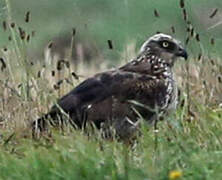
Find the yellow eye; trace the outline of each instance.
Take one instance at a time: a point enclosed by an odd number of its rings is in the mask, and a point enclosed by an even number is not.
[[[162,43],[162,45],[165,49],[166,48],[169,46],[169,43],[165,41]]]

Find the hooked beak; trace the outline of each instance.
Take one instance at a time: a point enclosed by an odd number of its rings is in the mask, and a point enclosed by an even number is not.
[[[177,54],[176,55],[180,57],[183,57],[186,61],[188,57],[187,51],[185,49],[181,48],[179,48],[179,50]]]

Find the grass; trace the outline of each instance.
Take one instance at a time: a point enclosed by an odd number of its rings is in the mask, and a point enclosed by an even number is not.
[[[181,99],[177,111],[170,115],[163,121],[158,123],[158,132],[151,126],[143,125],[141,129],[141,135],[132,145],[116,140],[103,140],[97,131],[86,134],[79,130],[74,130],[68,127],[64,130],[56,129],[51,129],[49,133],[44,134],[37,140],[32,139],[31,134],[30,123],[47,111],[55,100],[67,92],[90,75],[102,70],[108,66],[107,59],[101,59],[100,66],[81,63],[77,69],[71,62],[69,67],[65,62],[58,69],[58,59],[51,59],[49,45],[47,50],[49,54],[44,61],[34,61],[27,56],[27,50],[35,39],[30,42],[21,38],[21,33],[15,28],[11,28],[9,32],[13,40],[11,44],[13,48],[9,48],[1,52],[0,95],[0,124],[1,128],[0,135],[0,179],[126,179],[150,179],[154,180],[167,179],[222,179],[220,160],[222,156],[222,106],[221,102],[222,80],[222,62],[218,55],[204,54],[198,58],[191,58],[186,62],[177,62],[174,70],[176,74],[181,91]],[[121,63],[125,63],[126,55],[128,60],[135,55],[136,43],[131,43],[121,55],[122,59]],[[196,42],[195,38],[191,37],[190,32],[185,33],[192,39],[191,43],[197,43],[200,47],[203,42]],[[180,177],[172,176],[174,172]],[[79,77],[73,76],[75,72]],[[6,67],[2,66],[5,62]]]
[[[142,131],[142,135],[133,146],[128,146],[122,142],[112,141],[106,141],[94,135],[88,137],[80,131],[64,132],[53,131],[51,136],[46,136],[35,142],[27,136],[26,132],[17,131],[13,137],[9,133],[14,132],[14,130],[2,133],[0,159],[1,179],[93,179],[168,179],[168,175],[171,171],[176,170],[182,172],[182,179],[221,179],[221,170],[220,161],[222,154],[221,148],[222,142],[221,135],[221,121],[222,109],[214,110],[204,107],[202,107],[200,111],[202,115],[192,120],[191,122],[184,119],[182,109],[178,110],[174,117],[169,118],[164,122],[159,123],[159,132],[155,134],[152,127],[144,127]],[[157,141],[154,140],[157,136]]]

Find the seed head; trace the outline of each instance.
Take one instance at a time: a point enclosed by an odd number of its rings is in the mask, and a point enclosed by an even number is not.
[[[159,13],[158,13],[157,9],[154,9],[154,16],[156,17],[160,17]]]
[[[109,48],[109,49],[113,49],[113,45],[112,40],[107,40]]]
[[[184,8],[185,4],[184,5],[184,0],[180,0],[180,7],[183,8]]]
[[[6,31],[7,29],[7,25],[6,21],[3,21],[2,26],[3,24],[3,30]]]
[[[212,18],[217,14],[218,10],[217,8],[215,9],[214,10],[209,17]]]
[[[25,21],[27,24],[30,20],[30,11],[27,11],[26,15],[25,16]]]

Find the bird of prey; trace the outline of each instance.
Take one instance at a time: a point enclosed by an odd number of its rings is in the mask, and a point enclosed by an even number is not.
[[[57,104],[52,107],[49,113],[40,118],[33,123],[33,128],[42,131],[49,124],[57,126],[66,119],[75,127],[80,128],[84,128],[86,122],[93,123],[97,128],[112,127],[118,136],[122,138],[126,138],[132,134],[138,127],[138,123],[142,116],[146,121],[151,122],[157,118],[157,112],[162,114],[167,113],[171,110],[176,108],[177,100],[177,86],[172,69],[175,61],[179,56],[187,59],[187,52],[182,46],[180,42],[168,35],[160,33],[152,36],[143,44],[137,57],[132,60],[123,66],[116,69],[96,74],[92,77],[87,79],[81,83],[70,92],[57,101]]]

